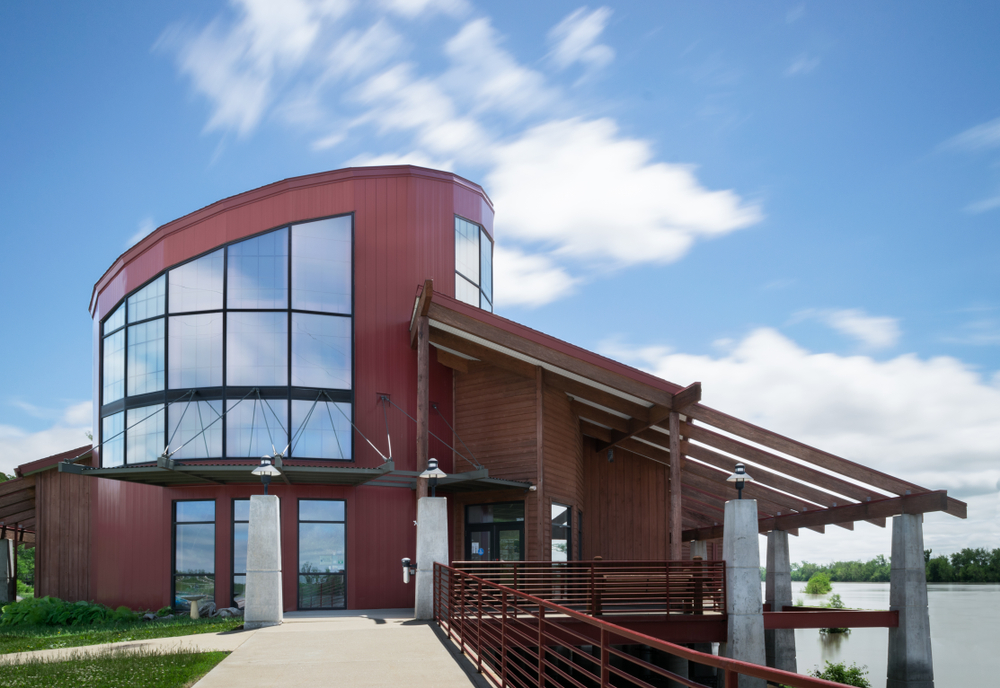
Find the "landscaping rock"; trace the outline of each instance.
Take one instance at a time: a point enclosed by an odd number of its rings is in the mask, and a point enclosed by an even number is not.
[[[144,614],[141,617],[143,621],[153,621],[158,619],[157,615],[153,612],[148,613]]]
[[[213,615],[216,610],[216,605],[214,601],[210,600],[203,600],[198,603],[198,608],[199,616],[204,617],[209,617]]]
[[[218,616],[222,618],[229,618],[240,617],[243,615],[243,611],[236,607],[226,607],[228,608],[223,608],[218,611]]]

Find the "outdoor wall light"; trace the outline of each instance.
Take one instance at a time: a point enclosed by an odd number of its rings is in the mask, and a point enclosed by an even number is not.
[[[742,491],[745,482],[753,481],[753,478],[746,473],[745,466],[741,463],[737,463],[735,467],[735,472],[727,478],[727,482],[735,482],[738,494],[738,499],[742,499]]]
[[[438,461],[434,458],[428,459],[428,468],[420,474],[420,478],[430,478],[431,497],[436,497],[436,487],[438,478],[443,478],[448,476],[438,468]]]
[[[411,577],[416,574],[417,569],[416,565],[412,564],[409,557],[402,558],[403,578],[404,584],[409,584]]]
[[[264,486],[264,494],[268,495],[268,487],[271,477],[280,475],[281,473],[271,462],[271,457],[267,456],[263,456],[261,459],[261,465],[252,470],[252,474],[259,475]]]

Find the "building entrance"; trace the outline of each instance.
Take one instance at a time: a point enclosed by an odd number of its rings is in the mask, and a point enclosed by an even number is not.
[[[472,505],[466,507],[465,540],[465,560],[470,561],[524,561],[524,502],[512,502],[508,503]]]

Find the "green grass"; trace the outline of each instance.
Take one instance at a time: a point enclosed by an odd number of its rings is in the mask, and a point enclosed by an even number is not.
[[[67,661],[46,662],[36,659],[17,664],[0,662],[0,684],[6,688],[77,688],[84,685],[90,688],[132,688],[136,686],[155,688],[182,688],[190,686],[227,656],[229,652],[187,653],[157,654],[150,651],[127,651],[108,648],[94,655],[86,656],[80,654]]]
[[[61,648],[128,641],[230,631],[242,625],[242,618],[223,619],[219,618],[193,620],[186,618],[166,621],[99,624],[89,626],[0,626],[0,655],[9,653]]]

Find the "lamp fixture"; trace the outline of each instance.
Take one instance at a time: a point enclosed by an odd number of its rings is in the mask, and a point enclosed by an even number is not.
[[[735,472],[727,478],[727,482],[735,482],[738,494],[738,499],[742,499],[742,491],[745,482],[749,482],[754,480],[751,476],[747,474],[743,463],[737,463],[735,467]]]
[[[281,475],[281,472],[272,464],[270,456],[262,456],[260,465],[253,470],[251,474],[259,475],[264,486],[264,494],[267,495],[269,483],[272,476]]]
[[[434,458],[428,459],[428,468],[420,474],[420,478],[430,478],[431,497],[436,497],[436,487],[438,478],[444,478],[448,475],[438,468],[438,460]]]

